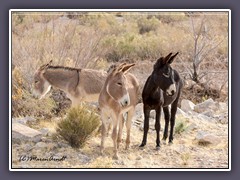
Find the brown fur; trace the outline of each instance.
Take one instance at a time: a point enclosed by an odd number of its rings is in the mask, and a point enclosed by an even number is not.
[[[36,95],[42,95],[46,92],[46,87],[50,85],[54,87],[58,88],[64,91],[71,100],[73,105],[77,105],[83,101],[93,102],[97,102],[99,94],[102,88],[106,78],[107,74],[106,72],[88,69],[81,69],[68,67],[43,65],[37,71],[34,76],[34,91]]]
[[[127,131],[126,146],[126,150],[129,146],[130,142],[130,135],[131,121],[134,114],[136,104],[138,99],[137,97],[139,85],[137,80],[134,75],[126,72],[135,64],[128,64],[124,63],[119,65],[120,66],[115,67],[110,71],[102,90],[99,97],[99,104],[101,112],[102,124],[102,133],[101,148],[101,152],[103,153],[105,138],[107,129],[110,123],[113,125],[113,129],[112,136],[114,147],[114,158],[118,158],[117,151],[121,141],[122,137],[122,130],[124,122],[123,117],[124,113],[128,113],[126,124]]]

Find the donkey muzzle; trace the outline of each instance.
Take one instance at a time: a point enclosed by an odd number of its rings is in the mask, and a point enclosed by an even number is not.
[[[122,107],[128,106],[130,104],[130,100],[129,95],[128,93],[124,95],[120,100],[121,101],[119,101]]]
[[[175,84],[171,84],[167,90],[166,93],[168,96],[173,96],[176,92],[176,85]]]

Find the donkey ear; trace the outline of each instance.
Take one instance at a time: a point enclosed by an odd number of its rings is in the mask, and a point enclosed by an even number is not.
[[[117,71],[120,72],[121,72],[124,67],[127,63],[122,63],[117,67]]]
[[[178,51],[175,55],[171,56],[171,58],[166,62],[169,64],[171,64],[175,58],[179,53]]]
[[[171,56],[172,54],[173,53],[169,53],[166,57],[163,58],[163,64],[166,64]]]
[[[127,73],[134,65],[135,67],[135,63],[131,64],[128,64],[123,67],[121,71],[124,73]]]

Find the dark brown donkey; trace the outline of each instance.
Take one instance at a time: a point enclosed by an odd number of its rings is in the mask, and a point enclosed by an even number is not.
[[[147,135],[149,127],[149,115],[151,110],[156,110],[156,118],[155,127],[157,135],[156,142],[156,146],[157,150],[160,149],[160,140],[159,136],[160,132],[160,124],[161,108],[163,108],[165,119],[165,127],[164,132],[163,139],[165,142],[168,136],[169,119],[170,121],[170,130],[169,143],[172,143],[173,139],[173,133],[175,121],[175,117],[177,109],[177,105],[180,95],[181,90],[183,85],[182,81],[177,71],[171,68],[170,64],[171,64],[178,53],[172,56],[172,53],[171,53],[165,57],[158,59],[154,66],[153,72],[148,78],[145,84],[142,94],[143,101],[144,107],[143,106],[144,114],[144,133],[142,143],[139,147],[145,147],[147,140]],[[169,113],[168,105],[171,105],[171,116]]]

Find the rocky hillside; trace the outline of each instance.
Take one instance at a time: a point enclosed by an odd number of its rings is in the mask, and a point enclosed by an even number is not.
[[[161,142],[161,148],[159,151],[155,150],[155,142],[156,134],[154,128],[155,118],[155,113],[151,111],[150,128],[148,136],[148,143],[144,149],[139,149],[143,134],[143,120],[142,103],[137,104],[136,113],[133,123],[131,134],[131,145],[129,150],[124,150],[124,140],[126,136],[126,131],[124,128],[123,139],[123,143],[120,147],[119,154],[119,160],[112,159],[113,149],[112,139],[109,136],[106,140],[106,144],[105,155],[100,155],[100,146],[101,136],[99,133],[89,139],[86,145],[82,148],[74,149],[66,142],[56,136],[56,125],[60,118],[49,120],[45,119],[41,120],[37,120],[31,117],[12,119],[12,167],[15,168],[228,168],[228,104],[216,102],[211,99],[206,100],[202,103],[196,105],[190,101],[185,99],[181,101],[181,109],[179,108],[177,112],[174,143],[170,145]],[[161,118],[161,138],[163,134],[164,120]]]

